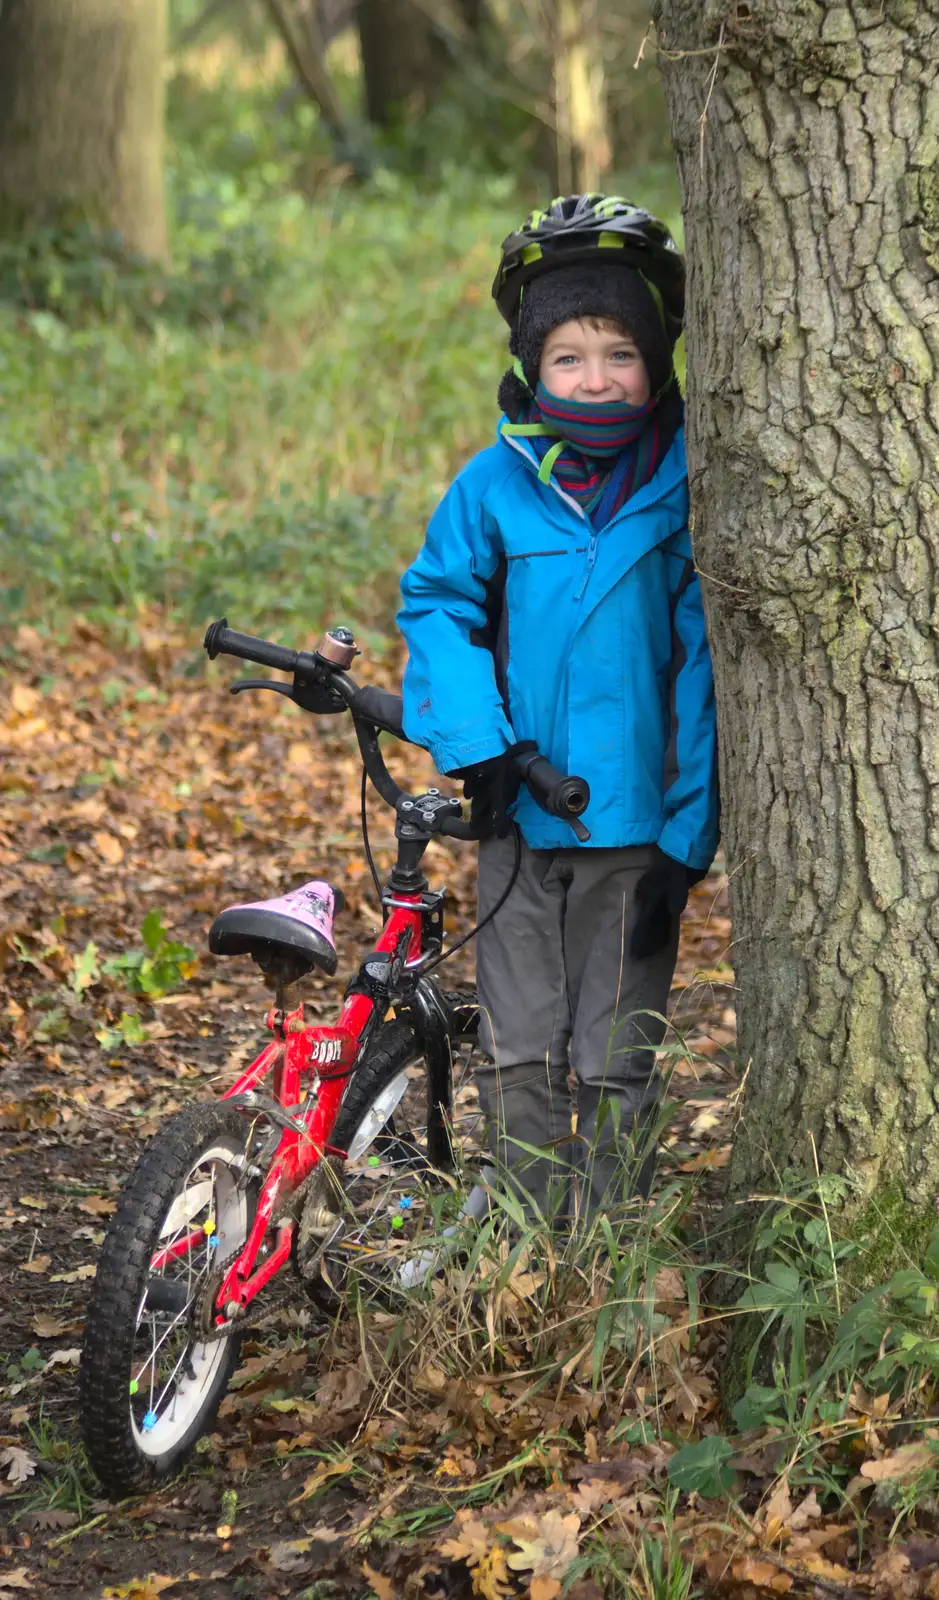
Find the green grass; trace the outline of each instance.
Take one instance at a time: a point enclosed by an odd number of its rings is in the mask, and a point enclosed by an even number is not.
[[[450,172],[429,190],[386,170],[365,187],[339,183],[310,199],[297,186],[309,176],[296,155],[310,116],[304,105],[285,119],[280,160],[251,102],[241,121],[230,87],[216,93],[213,124],[202,91],[197,116],[182,90],[170,96],[176,131],[171,174],[174,268],[169,278],[124,261],[82,233],[16,242],[0,260],[0,620],[65,621],[75,612],[127,624],[145,607],[166,609],[194,626],[224,611],[244,629],[312,630],[329,618],[384,632],[393,616],[398,575],[419,544],[427,517],[454,472],[494,436],[497,382],[505,363],[505,331],[488,294],[500,240],[536,197],[499,175],[459,180]],[[631,188],[675,223],[673,179],[660,171]]]

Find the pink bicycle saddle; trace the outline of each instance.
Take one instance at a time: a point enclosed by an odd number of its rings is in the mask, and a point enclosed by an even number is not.
[[[250,954],[261,961],[273,948],[288,952],[311,968],[318,967],[331,975],[336,971],[337,957],[333,936],[333,917],[345,907],[342,893],[326,882],[314,880],[280,897],[228,907],[214,921],[209,932],[209,948],[216,955]]]

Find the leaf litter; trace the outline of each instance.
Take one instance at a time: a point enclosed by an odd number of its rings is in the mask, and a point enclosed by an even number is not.
[[[197,642],[142,616],[136,644],[119,650],[81,620],[58,672],[50,672],[48,643],[28,627],[17,631],[0,700],[0,974],[0,1135],[4,1151],[0,1251],[15,1291],[3,1307],[2,1349],[16,1360],[0,1403],[1,1487],[15,1517],[0,1592],[43,1588],[55,1573],[55,1593],[141,1599],[190,1584],[201,1598],[300,1594],[311,1573],[333,1594],[522,1596],[595,1600],[606,1584],[597,1549],[622,1549],[638,1573],[645,1541],[677,1549],[712,1592],[742,1594],[863,1592],[939,1596],[939,1543],[876,1548],[874,1525],[862,1550],[852,1516],[836,1518],[820,1487],[798,1493],[775,1473],[772,1428],[754,1429],[730,1462],[706,1442],[720,1437],[716,1370],[724,1332],[698,1319],[681,1260],[660,1260],[635,1284],[556,1261],[474,1264],[456,1314],[446,1286],[404,1312],[360,1304],[358,1316],[324,1329],[294,1284],[285,1282],[276,1325],[246,1339],[241,1370],[187,1476],[126,1507],[106,1505],[86,1478],[79,1508],[53,1503],[75,1432],[74,1349],[31,1357],[32,1341],[76,1332],[94,1263],[73,1225],[77,1209],[104,1229],[132,1161],[166,1115],[189,1101],[216,1095],[254,1051],[269,994],[250,963],[217,961],[206,953],[206,927],[222,904],[274,894],[316,875],[343,886],[348,908],[337,924],[342,963],[337,982],[312,977],[305,996],[311,1015],[326,1018],[379,926],[358,827],[359,766],[350,730],[262,698],[226,700],[227,670],[203,669]],[[691,893],[672,999],[676,1032],[663,1057],[676,1107],[663,1140],[664,1169],[694,1183],[695,1205],[714,1204],[732,1142],[735,1038],[726,879],[714,873]],[[916,1439],[892,1449],[886,1432],[854,1471],[860,1496],[932,1469],[932,1442]],[[472,851],[439,843],[428,851],[429,876],[448,883],[451,935],[469,930],[474,908]],[[435,780],[422,752],[389,746],[390,765],[412,789]],[[380,872],[390,867],[394,845],[389,814],[373,796],[368,814]],[[401,659],[391,648],[361,675],[385,684],[398,680]],[[154,1572],[141,1579],[134,1527],[149,1523]],[[686,1489],[672,1463],[687,1446],[705,1447]],[[593,1370],[594,1330],[605,1313],[607,1330],[602,1383]],[[452,982],[472,981],[472,954],[452,962]],[[68,1538],[68,1571],[61,1567],[50,1537]],[[222,1517],[222,1496],[237,1492],[237,1518]],[[719,1515],[707,1493],[733,1482]],[[474,1317],[472,1300],[489,1296],[485,1318]]]

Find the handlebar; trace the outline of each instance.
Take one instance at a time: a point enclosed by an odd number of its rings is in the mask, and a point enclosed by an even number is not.
[[[295,672],[301,653],[248,634],[243,634],[228,627],[226,617],[209,625],[204,638],[204,647],[211,661],[221,653],[286,672]]]
[[[336,629],[327,633],[314,652],[296,651],[229,628],[225,617],[209,625],[203,643],[210,660],[224,654],[295,675],[292,687],[273,682],[248,680],[233,685],[232,693],[242,688],[267,688],[291,698],[304,709],[325,714],[346,708],[351,712],[365,769],[377,791],[397,811],[414,809],[415,799],[398,786],[384,762],[378,742],[378,731],[385,731],[408,743],[403,726],[403,704],[401,696],[374,686],[358,686],[345,670],[359,652],[348,629]],[[579,819],[590,802],[589,784],[583,778],[561,774],[539,751],[528,750],[515,757],[516,768],[539,807],[570,825],[581,842],[590,838],[589,832]],[[479,837],[475,829],[460,817],[444,814],[451,803],[441,799],[433,831],[469,841]]]

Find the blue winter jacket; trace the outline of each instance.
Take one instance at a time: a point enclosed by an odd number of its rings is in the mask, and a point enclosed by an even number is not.
[[[657,843],[666,854],[697,869],[707,868],[716,850],[719,829],[714,692],[701,596],[688,531],[688,486],[683,433],[680,429],[654,477],[599,531],[555,481],[538,481],[538,459],[527,441],[501,434],[496,444],[476,455],[457,477],[431,519],[423,548],[400,582],[404,602],[397,619],[410,653],[403,684],[405,730],[409,739],[428,749],[443,774],[498,755],[519,740],[533,740],[560,771],[588,779],[592,799],[583,819],[592,834],[587,848]],[[541,811],[523,786],[514,814],[530,848],[569,847],[577,843],[570,826]]]

